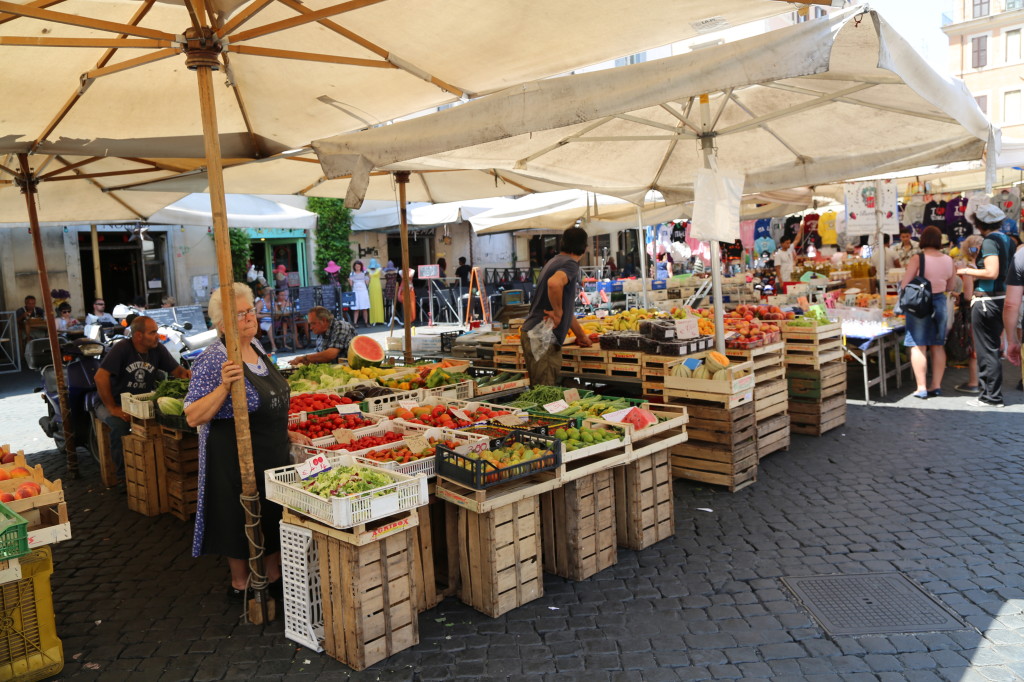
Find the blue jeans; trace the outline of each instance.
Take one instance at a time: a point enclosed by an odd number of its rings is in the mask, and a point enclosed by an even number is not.
[[[129,422],[112,415],[106,407],[107,406],[101,404],[96,410],[96,414],[110,429],[110,454],[118,477],[123,479],[125,474],[124,467],[124,460],[122,442],[122,438],[130,433],[130,426]]]

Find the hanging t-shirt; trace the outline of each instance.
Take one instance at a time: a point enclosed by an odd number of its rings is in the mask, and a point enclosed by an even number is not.
[[[934,200],[925,204],[924,226],[933,226],[944,228],[946,221],[946,201]]]
[[[771,219],[763,218],[755,221],[754,226],[754,240],[773,236],[771,234]]]
[[[973,231],[970,225],[965,218],[965,213],[967,205],[967,199],[961,196],[957,196],[947,201],[945,216],[946,218],[945,232],[949,238],[951,243],[956,244],[971,233]]]
[[[830,210],[823,213],[820,217],[818,223],[818,231],[823,245],[836,245],[838,242],[838,236],[836,224],[837,218],[836,212]]]
[[[1021,207],[1021,199],[1019,190],[1015,187],[1000,190],[993,195],[992,202],[1004,212],[1007,218],[1015,221],[1019,219]]]
[[[783,234],[783,238],[787,238],[791,240],[795,240],[802,219],[798,216],[790,216],[785,219]]]
[[[982,191],[976,191],[969,196],[965,210],[965,220],[972,221],[977,210],[981,205],[991,203],[989,197]]]
[[[766,253],[770,255],[776,251],[777,247],[775,240],[770,237],[763,237],[755,240],[754,245],[754,251],[759,257]]]
[[[820,249],[822,242],[820,234],[818,232],[818,226],[820,215],[816,213],[807,213],[803,219],[803,241],[802,248],[806,249],[807,247],[812,246],[816,249]]]
[[[785,218],[771,218],[769,227],[770,237],[776,242],[780,241],[784,231],[786,220]]]
[[[900,222],[902,225],[909,226],[915,223],[920,223],[924,222],[925,204],[920,196],[914,196],[906,204],[902,213]]]
[[[755,221],[751,220],[741,221],[739,226],[740,228],[740,240],[743,247],[749,249],[753,247],[755,236]]]

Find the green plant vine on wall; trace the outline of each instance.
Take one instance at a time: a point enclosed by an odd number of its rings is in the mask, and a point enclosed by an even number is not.
[[[252,253],[250,236],[245,230],[238,228],[228,228],[233,277],[234,281],[245,283],[248,268]],[[210,232],[209,237],[213,239],[214,235]]]
[[[324,269],[332,259],[341,269],[339,276],[340,281],[345,282],[350,269],[354,254],[351,245],[351,213],[342,200],[333,198],[309,197],[306,209],[318,215],[317,227],[315,233],[316,240],[315,273],[319,282],[326,283],[329,279]]]

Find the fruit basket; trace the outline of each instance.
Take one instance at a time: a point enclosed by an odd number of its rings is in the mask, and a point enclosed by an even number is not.
[[[561,443],[555,438],[516,430],[500,441],[491,441],[492,448],[479,453],[461,454],[443,446],[438,446],[436,458],[437,475],[475,490],[483,490],[561,466]],[[529,459],[523,458],[528,449]],[[499,442],[500,448],[492,447]]]
[[[28,529],[28,521],[5,504],[0,502],[0,561],[21,557],[29,552],[27,527]]]
[[[382,482],[380,486],[353,493],[324,497],[304,489],[295,464],[265,471],[267,498],[296,512],[310,517],[335,528],[344,529],[426,505],[429,500],[426,478],[409,476],[395,471],[367,465],[348,454],[328,458],[330,470],[317,475],[326,481],[346,473],[341,467],[351,468],[359,476]]]

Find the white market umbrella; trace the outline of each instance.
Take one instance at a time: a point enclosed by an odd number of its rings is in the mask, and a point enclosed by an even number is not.
[[[997,134],[961,81],[937,73],[876,12],[854,9],[735,42],[632,66],[529,83],[446,111],[383,128],[313,142],[327,176],[366,173],[375,168],[502,168],[565,185],[616,196],[639,203],[651,188],[659,191],[670,201],[693,200],[695,172],[714,159],[719,168],[744,175],[746,193],[816,185],[863,175],[933,163],[982,158],[987,142],[994,148]]]
[[[250,195],[226,194],[227,223],[229,227],[242,228],[313,229],[317,226],[317,214],[302,209]],[[176,225],[188,225],[213,226],[213,217],[210,196],[206,194],[191,194],[159,210],[150,217],[148,222]]]

